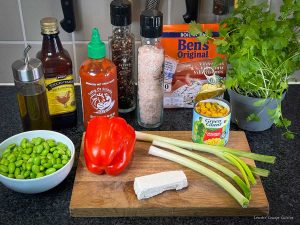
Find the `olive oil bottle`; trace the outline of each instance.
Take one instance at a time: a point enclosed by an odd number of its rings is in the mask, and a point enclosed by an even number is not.
[[[49,114],[47,97],[46,96],[46,90],[44,82],[44,77],[42,68],[42,64],[40,60],[35,58],[28,58],[28,52],[30,49],[29,45],[24,52],[24,59],[15,61],[12,65],[12,67],[14,78],[15,86],[17,90],[17,97],[19,105],[20,115],[24,131],[33,130],[52,130],[50,115]]]

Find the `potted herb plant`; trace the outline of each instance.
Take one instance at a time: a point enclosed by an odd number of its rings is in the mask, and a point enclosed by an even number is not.
[[[196,36],[200,42],[206,42],[211,39],[217,47],[218,53],[224,54],[230,66],[229,67],[225,84],[228,90],[233,110],[232,115],[232,121],[237,124],[242,129],[253,131],[260,131],[265,130],[271,127],[273,123],[277,126],[285,129],[283,135],[288,139],[293,139],[294,133],[288,129],[292,122],[282,115],[281,103],[288,89],[288,82],[292,74],[300,68],[300,49],[299,44],[300,36],[299,32],[300,18],[300,0],[283,0],[280,10],[280,14],[276,16],[275,14],[267,10],[267,4],[263,4],[255,5],[252,0],[240,0],[237,7],[231,16],[220,22],[219,34],[220,38],[216,39],[212,37],[211,32],[202,33],[201,26],[195,23],[191,23],[190,28],[190,34]],[[216,66],[222,59],[218,57],[213,60]]]

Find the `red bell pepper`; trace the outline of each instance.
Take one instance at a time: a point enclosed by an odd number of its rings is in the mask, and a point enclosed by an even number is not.
[[[110,175],[116,175],[122,172],[126,168],[130,161],[132,157],[136,138],[134,129],[123,119],[119,117],[110,118],[103,116],[98,116],[89,121],[86,132],[84,142],[84,154],[86,163],[88,170],[92,172],[97,174],[101,174],[105,172]]]

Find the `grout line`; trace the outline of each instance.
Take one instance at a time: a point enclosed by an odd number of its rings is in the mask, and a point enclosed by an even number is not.
[[[78,69],[77,58],[76,48],[75,41],[75,34],[76,33],[72,32],[72,43],[73,53],[74,63],[73,61],[74,69],[76,71],[73,71],[73,76],[74,74],[75,73],[76,81],[80,80],[79,79]]]
[[[75,44],[87,44],[91,41],[74,41]],[[142,41],[136,40],[135,39],[135,44],[140,44],[141,42]],[[101,40],[106,44],[108,44],[108,41],[104,40]]]
[[[0,86],[13,86],[16,84],[12,83],[0,83]],[[300,81],[294,81],[292,82],[288,82],[289,85],[300,85]],[[80,86],[80,83],[75,82],[74,85],[79,86]]]
[[[0,44],[14,45],[15,44],[25,44],[25,41],[0,41]],[[37,44],[41,45],[42,43],[42,41],[26,41],[27,44]],[[65,44],[73,44],[73,42],[71,41],[62,41],[63,46]]]
[[[32,44],[40,44],[41,46],[42,42],[43,41],[27,41],[27,43]],[[62,44],[73,44],[73,42],[71,41],[61,41]]]
[[[21,23],[23,37],[25,48],[27,45],[26,35],[25,28],[23,14],[22,9],[21,0],[18,0],[18,4],[19,12]]]
[[[168,7],[168,12],[167,23],[170,24],[171,22],[171,3],[172,5],[171,0],[168,0],[168,5],[167,9]]]
[[[0,83],[1,86],[14,86],[14,83]]]
[[[25,46],[25,41],[0,41],[0,44],[8,44],[6,45],[15,44],[24,44]]]

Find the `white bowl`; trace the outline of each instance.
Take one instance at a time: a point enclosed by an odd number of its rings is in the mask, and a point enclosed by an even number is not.
[[[13,136],[7,139],[0,144],[0,155],[2,155],[2,152],[6,149],[9,144],[15,143],[19,145],[22,139],[26,138],[30,140],[36,137],[41,137],[47,139],[54,139],[56,142],[59,141],[67,145],[71,153],[71,157],[68,163],[61,168],[55,172],[49,175],[43,177],[32,179],[15,179],[4,176],[0,174],[0,182],[7,187],[15,191],[28,194],[33,194],[43,192],[48,190],[56,186],[62,182],[67,176],[72,168],[74,161],[75,149],[74,145],[70,139],[64,135],[60,133],[52,131],[46,130],[36,130],[32,131],[24,132]]]

